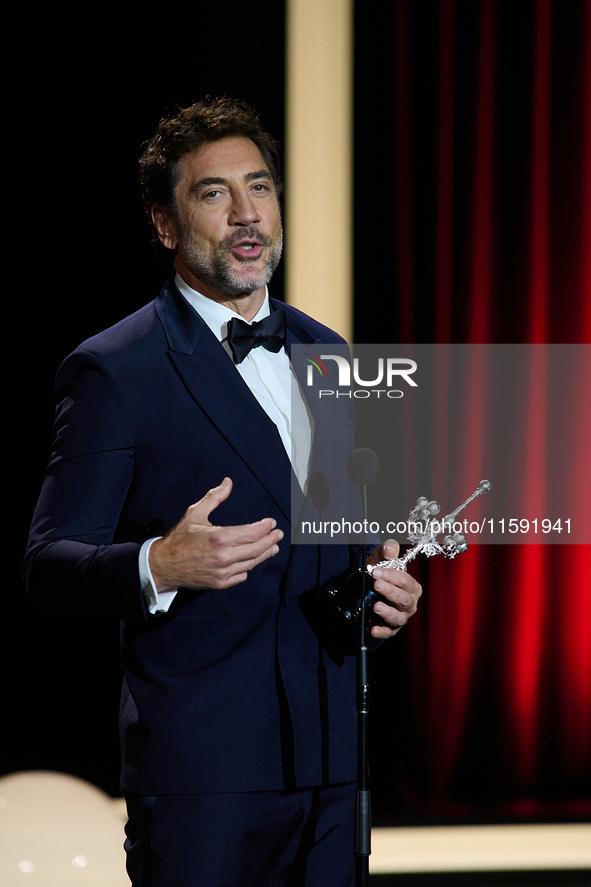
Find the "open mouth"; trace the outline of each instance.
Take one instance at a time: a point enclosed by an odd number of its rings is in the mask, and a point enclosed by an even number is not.
[[[230,248],[230,251],[235,255],[245,259],[255,260],[260,256],[263,250],[263,246],[260,242],[254,241],[242,241]]]

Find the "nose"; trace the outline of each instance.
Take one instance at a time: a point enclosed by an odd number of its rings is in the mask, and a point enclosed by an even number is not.
[[[232,201],[229,221],[231,225],[244,226],[249,226],[260,221],[260,215],[256,203],[246,190],[240,189],[232,193]]]

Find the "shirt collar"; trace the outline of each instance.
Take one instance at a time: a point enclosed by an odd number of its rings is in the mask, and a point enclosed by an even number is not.
[[[226,306],[207,297],[190,287],[177,272],[174,283],[183,296],[202,318],[212,331],[218,340],[222,341],[227,338],[227,324],[231,319],[236,317],[244,320],[239,314]],[[262,320],[270,314],[270,310],[268,289],[266,287],[264,301],[256,315],[249,323]]]

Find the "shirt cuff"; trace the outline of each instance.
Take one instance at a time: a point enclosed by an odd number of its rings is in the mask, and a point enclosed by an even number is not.
[[[162,614],[167,612],[179,589],[172,587],[158,592],[149,567],[149,553],[151,545],[157,539],[163,537],[155,537],[144,542],[140,550],[139,557],[139,574],[141,587],[150,613],[154,615]]]

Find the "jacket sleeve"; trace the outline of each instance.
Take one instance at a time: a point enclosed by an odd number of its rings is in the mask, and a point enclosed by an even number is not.
[[[47,612],[62,614],[82,614],[97,613],[145,618],[146,612],[140,585],[138,562],[142,539],[126,538],[120,527],[121,516],[132,481],[134,469],[134,440],[130,406],[123,390],[103,360],[88,352],[76,351],[63,363],[56,380],[56,398],[57,404],[52,453],[32,522],[24,566],[25,585],[32,600]]]

